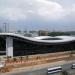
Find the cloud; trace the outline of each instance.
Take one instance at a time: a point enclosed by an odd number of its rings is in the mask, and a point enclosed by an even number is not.
[[[63,18],[64,14],[64,10],[62,6],[59,4],[58,3],[45,0],[40,1],[42,0],[37,0],[39,1],[38,5],[38,9],[36,10],[38,10],[38,14],[43,17],[47,19],[53,20],[57,20],[58,19]]]
[[[0,15],[8,19],[13,20],[22,19],[26,19],[26,18],[25,14],[21,13],[23,12],[17,8],[7,8],[3,10],[0,12]]]
[[[75,13],[75,4],[73,4],[71,8],[71,12],[74,13]]]
[[[75,18],[75,4],[70,5],[69,7],[65,8],[65,15],[64,19],[70,22],[73,22]]]
[[[6,0],[8,1],[1,0],[1,4],[0,7],[1,5],[0,10],[0,16],[2,16],[8,19],[13,20],[21,20],[19,19],[24,20],[31,17],[36,16],[33,18],[40,17],[43,19],[53,20],[57,20],[63,18],[64,14],[64,10],[62,6],[59,4],[58,3],[46,0],[15,0],[17,1],[13,0]]]

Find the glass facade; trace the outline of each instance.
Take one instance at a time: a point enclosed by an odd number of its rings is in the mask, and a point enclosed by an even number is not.
[[[39,54],[49,53],[58,52],[68,51],[73,50],[75,49],[75,42],[68,43],[64,44],[55,45],[51,45],[39,44],[31,42],[22,41],[18,40],[15,40],[13,41],[14,45],[13,43],[14,47],[14,56],[28,55]]]
[[[0,37],[0,55],[6,55],[6,42],[4,38]]]
[[[25,41],[17,39],[13,39],[13,52],[14,56],[22,56],[27,55],[40,54],[49,53],[58,52],[69,51],[73,50],[74,52],[75,48],[75,41],[71,42],[69,42],[62,44],[56,45],[58,44],[54,45],[51,45],[47,44],[49,45],[45,44],[41,43],[42,44],[38,43],[35,43],[34,41],[34,43],[29,41]],[[6,55],[6,42],[5,38],[0,37],[0,55]]]

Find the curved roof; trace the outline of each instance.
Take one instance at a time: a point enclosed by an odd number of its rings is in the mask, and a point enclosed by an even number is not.
[[[32,37],[29,37],[18,34],[12,33],[0,33],[0,36],[7,36],[15,38],[15,37],[18,38],[29,41],[30,42],[40,43],[45,44],[61,44],[75,41],[75,37],[73,36],[58,36],[54,37],[46,36]],[[49,39],[51,40],[45,40],[48,38],[54,38],[52,39],[57,38],[59,38],[54,40]],[[43,41],[43,39],[44,39],[44,40]],[[59,39],[59,40],[58,41],[58,39]]]

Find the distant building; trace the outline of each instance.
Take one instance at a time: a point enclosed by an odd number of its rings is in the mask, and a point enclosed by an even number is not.
[[[46,36],[33,37],[29,37],[23,36],[19,34],[9,33],[0,33],[0,55],[5,55],[13,57],[14,56],[22,56],[26,55],[41,54],[47,53],[60,52],[74,50],[75,48],[75,37],[71,36],[58,36],[54,37]]]

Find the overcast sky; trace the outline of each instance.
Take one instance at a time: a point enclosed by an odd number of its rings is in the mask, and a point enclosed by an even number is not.
[[[2,26],[5,22],[9,24],[10,26],[10,28],[14,28],[14,25],[16,29],[27,30],[36,30],[40,29],[47,30],[53,31],[51,30],[68,31],[75,30],[75,0],[0,0],[0,25]]]

